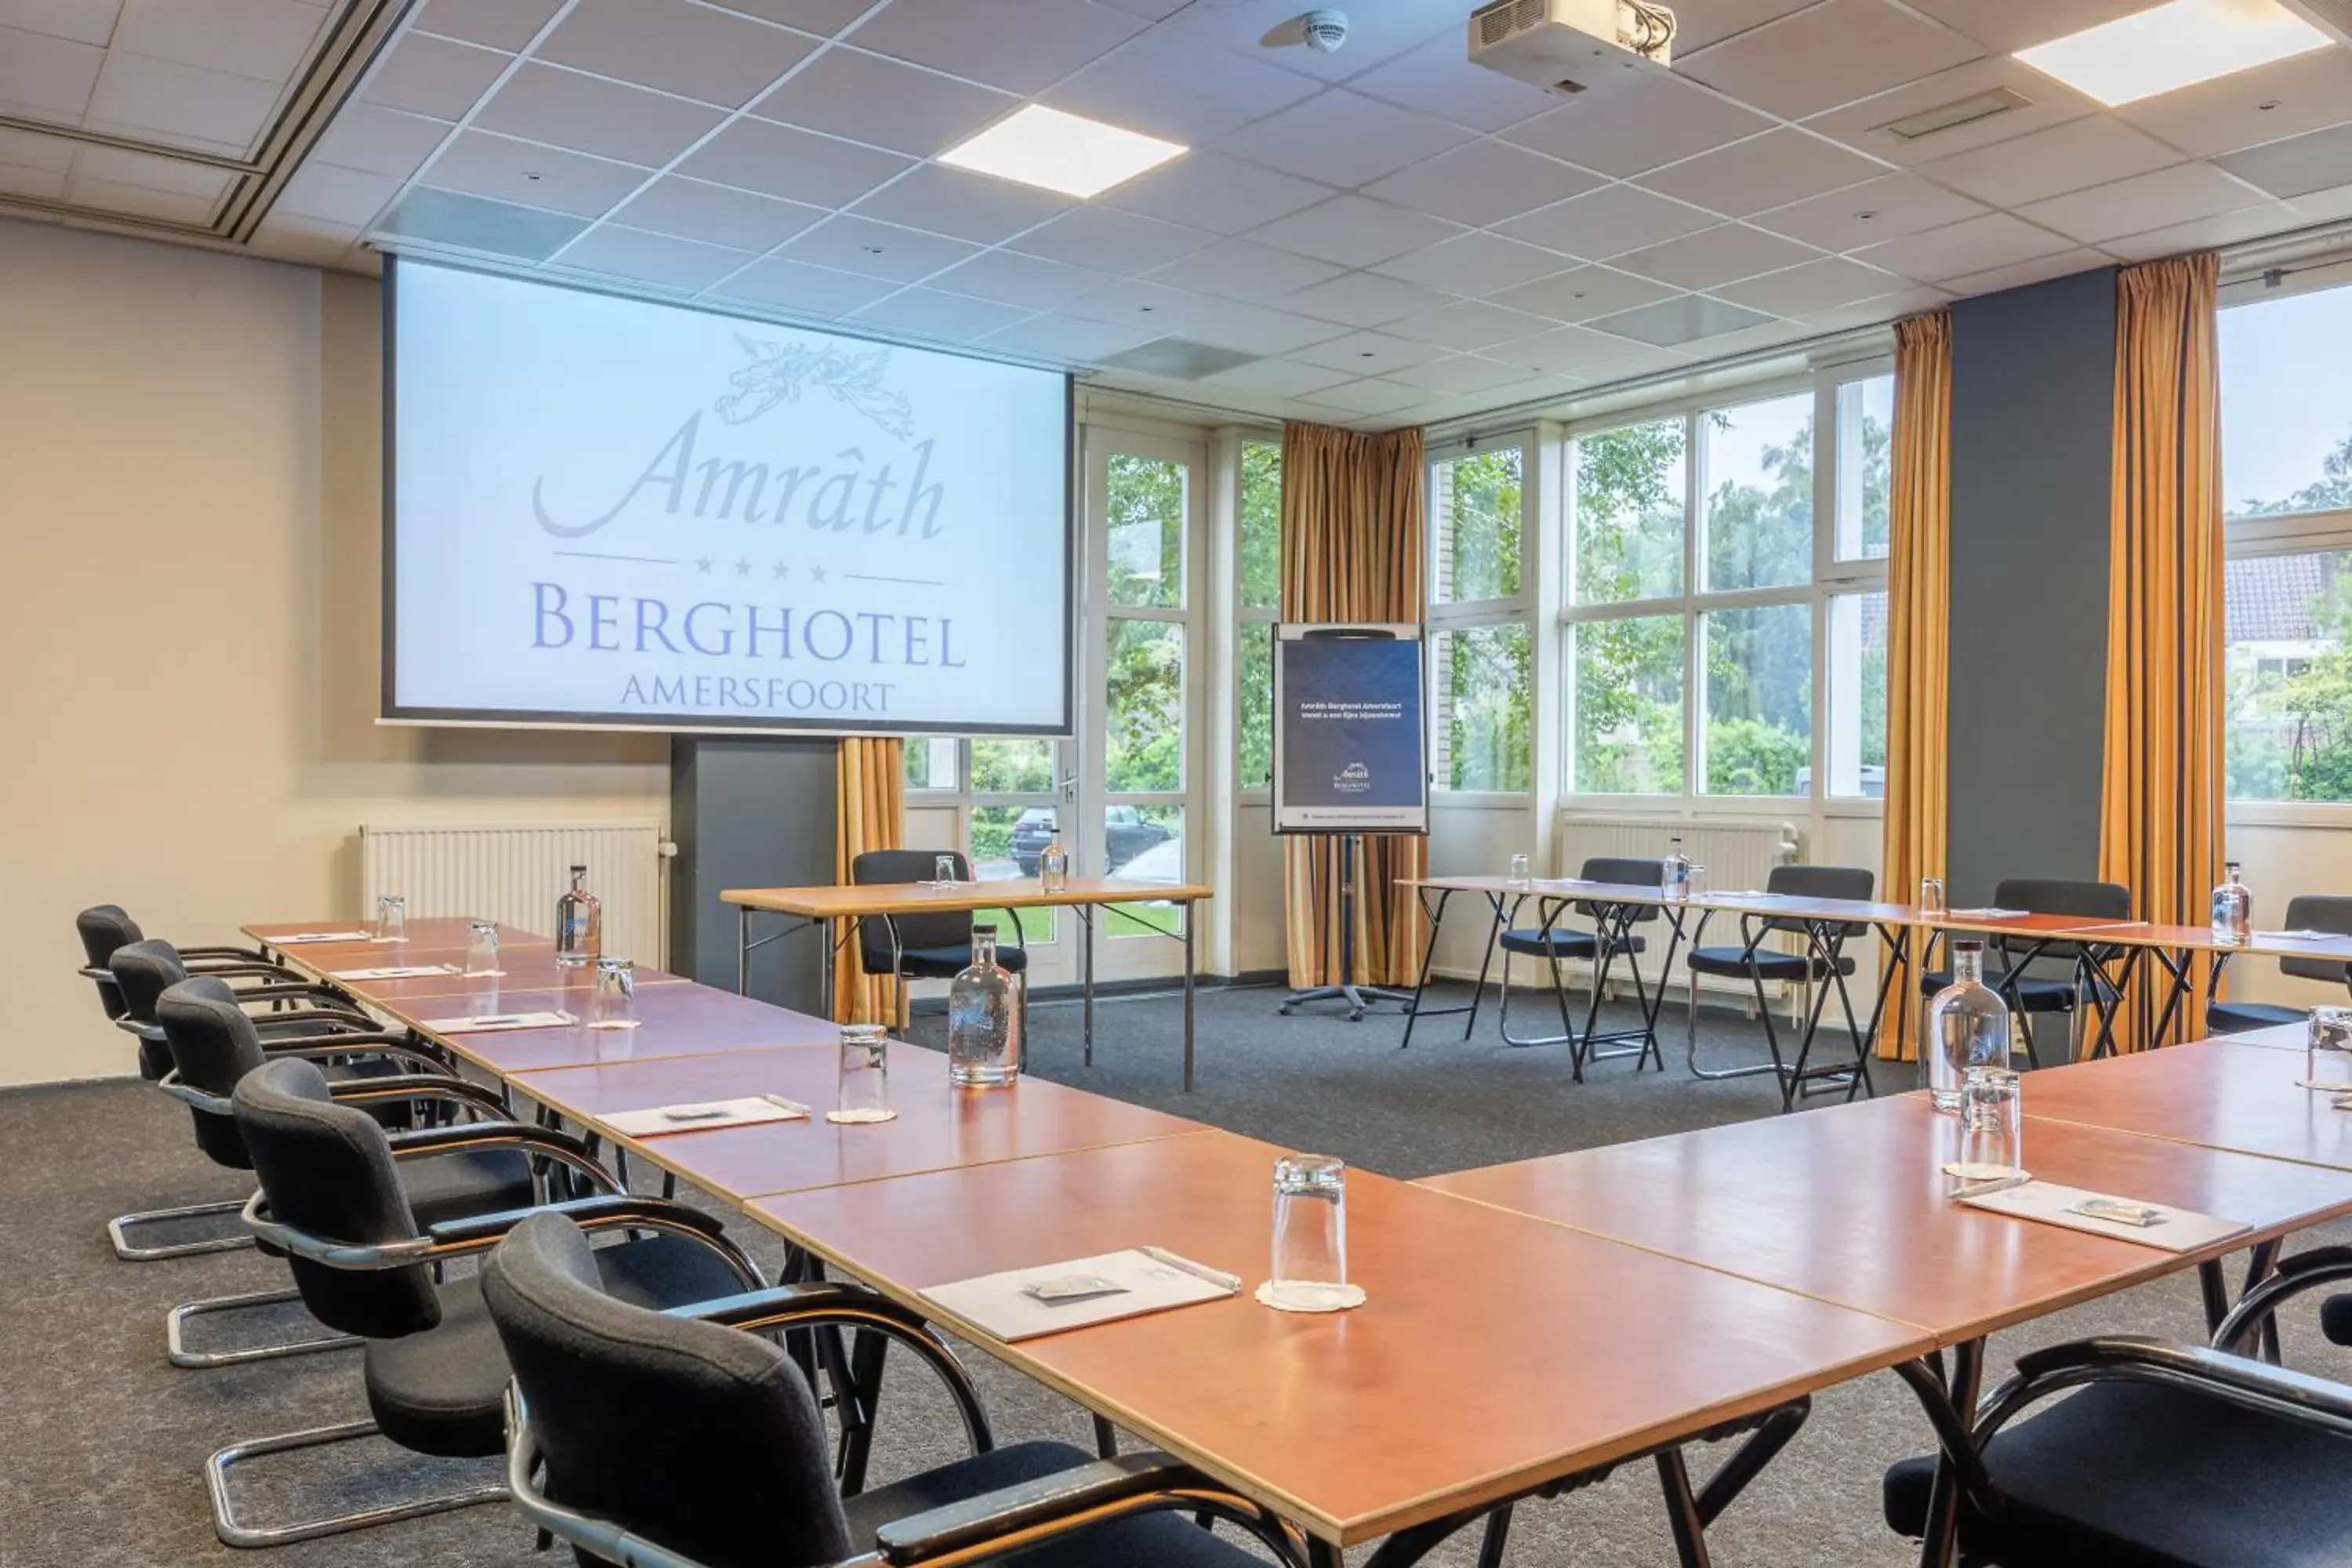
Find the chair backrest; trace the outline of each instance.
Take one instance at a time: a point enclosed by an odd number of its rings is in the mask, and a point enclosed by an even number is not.
[[[85,909],[76,916],[77,930],[86,955],[86,963],[92,971],[106,970],[114,952],[121,947],[142,940],[144,932],[119,905],[104,904]],[[95,980],[101,1003],[110,1020],[121,1016],[123,1009],[119,991],[110,978]]]
[[[136,1026],[140,1035],[140,1071],[148,1080],[159,1079],[172,1066],[168,1048],[158,1026],[156,1008],[164,991],[188,975],[175,947],[161,939],[142,939],[117,948],[107,962],[121,1007],[118,1022]]]
[[[604,1519],[711,1568],[808,1568],[849,1557],[853,1544],[832,1476],[824,1426],[805,1380],[783,1352],[765,1339],[731,1328],[669,1316],[614,1300],[604,1292],[584,1236],[566,1215],[541,1213],[523,1221],[500,1242],[482,1268],[482,1292],[524,1400],[530,1433],[546,1464],[545,1492],[551,1500]]]
[[[2319,931],[2352,935],[2352,898],[2323,895],[2298,895],[2289,901],[2284,919],[2286,929]],[[2280,959],[2279,967],[2287,975],[2352,986],[2352,966],[2341,961],[2290,956]]]
[[[2090,880],[2014,878],[2003,879],[1996,885],[1994,898],[1997,907],[2023,910],[2032,913],[2076,917],[2095,921],[2127,921],[2133,918],[2130,889],[2120,884]],[[2041,942],[2032,938],[2000,938],[1996,943],[2004,954],[2031,952],[2041,958],[2071,961],[2081,954],[2085,944],[2069,942]]]
[[[1579,876],[1584,880],[1656,889],[1662,887],[1664,868],[1662,860],[1594,856],[1584,860]],[[1657,905],[1637,905],[1631,918],[1634,923],[1655,921],[1662,918]],[[1580,914],[1599,919],[1611,906],[1581,901],[1577,907]]]
[[[268,1061],[238,1080],[232,1097],[236,1124],[265,1195],[270,1217],[298,1232],[334,1243],[371,1246],[412,1239],[420,1235],[382,1126],[359,1110],[333,1102],[325,1077],[307,1059],[286,1058]],[[305,1304],[318,1320],[342,1332],[372,1338],[396,1338],[432,1328],[440,1321],[440,1299],[427,1269],[422,1263],[381,1269],[346,1269],[292,1256],[289,1261]]]
[[[851,879],[855,885],[901,884],[931,880],[939,856],[950,851],[924,849],[867,851],[852,858]],[[899,948],[906,950],[970,946],[974,918],[968,912],[950,912],[896,917]],[[876,916],[860,921],[859,942],[863,967],[869,975],[894,973],[890,922]],[[951,853],[959,880],[971,879],[971,863],[962,853]]]
[[[1864,868],[1784,864],[1773,867],[1768,874],[1766,891],[1802,898],[1867,902],[1874,891],[1874,873]],[[1808,923],[1801,920],[1772,920],[1765,922],[1772,930],[1802,931]],[[1836,934],[1849,938],[1862,935],[1867,928],[1860,922],[1848,922],[1836,929]]]
[[[156,1016],[182,1083],[226,1100],[247,1073],[262,1066],[266,1058],[258,1030],[226,982],[214,976],[195,976],[169,986],[156,1004]],[[251,1169],[252,1162],[232,1114],[213,1112],[190,1106],[197,1144],[215,1163],[233,1169]]]

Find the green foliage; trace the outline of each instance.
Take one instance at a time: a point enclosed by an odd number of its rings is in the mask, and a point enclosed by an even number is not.
[[[1108,576],[1112,604],[1171,609],[1183,607],[1187,468],[1181,463],[1115,452],[1108,457],[1107,480]]]
[[[1530,698],[1532,687],[1532,640],[1525,626],[1500,626],[1444,632],[1451,788],[1465,791],[1520,792],[1531,788],[1533,777]]]
[[[1280,603],[1280,536],[1282,480],[1281,448],[1273,443],[1244,442],[1241,450],[1242,478],[1240,552],[1240,604],[1246,608],[1279,609]]]
[[[1810,742],[1807,735],[1753,719],[1735,719],[1710,723],[1707,739],[1707,794],[1740,795],[1786,795],[1797,793],[1797,773],[1810,762]]]
[[[1272,771],[1272,671],[1273,625],[1255,622],[1239,626],[1239,747],[1237,778],[1240,787],[1255,789],[1270,782]]]
[[[2230,511],[2232,517],[2246,518],[2352,509],[2352,434],[2347,434],[2343,442],[2323,459],[2322,479],[2283,499],[2271,501],[2250,501]]]
[[[1522,448],[1515,445],[1466,455],[1445,464],[1451,494],[1442,523],[1447,528],[1448,572],[1443,597],[1446,602],[1464,603],[1515,597],[1521,588],[1524,478]]]
[[[2352,622],[2352,556],[2336,551],[2322,555],[2322,585],[2310,609],[2314,630],[2321,645],[2299,674],[2242,669],[2231,675],[2226,694],[2225,766],[2228,795],[2238,800],[2352,801],[2352,649],[2346,647]],[[2271,516],[2352,508],[2352,434],[2324,460],[2322,479],[2279,500],[2249,502],[2232,516]]]

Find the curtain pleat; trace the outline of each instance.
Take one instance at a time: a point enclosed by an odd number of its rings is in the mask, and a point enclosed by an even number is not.
[[[1426,610],[1423,545],[1423,440],[1418,428],[1373,436],[1295,422],[1286,426],[1283,446],[1281,600],[1283,618],[1291,622],[1423,622]],[[1355,984],[1410,985],[1417,976],[1423,927],[1418,900],[1396,881],[1424,874],[1426,838],[1409,835],[1367,835],[1356,873]],[[1286,958],[1291,985],[1300,987],[1339,983],[1339,854],[1336,838],[1300,835],[1285,840]]]
[[[837,772],[836,883],[849,884],[854,858],[867,851],[903,847],[904,759],[902,741],[897,737],[853,738],[839,741]],[[883,1022],[905,1027],[905,1000],[896,976],[865,974],[860,963],[858,945],[854,938],[844,942],[845,922],[833,922],[825,935],[836,944],[832,1002],[835,1018],[842,1022]]]
[[[2119,274],[2100,876],[2132,889],[2137,918],[2158,923],[2204,925],[2223,858],[2223,542],[2218,423],[2218,257],[2209,254],[2126,268]],[[2150,1043],[2170,982],[2154,964],[2144,964],[2128,994],[2117,1040],[2127,1050]],[[2172,1039],[2204,1035],[2204,962],[2200,960],[2197,990],[2173,1022]]]
[[[1887,626],[1888,671],[1887,755],[1882,853],[1884,898],[1900,903],[1916,899],[1921,877],[1946,875],[1949,665],[1948,593],[1952,322],[1948,310],[1913,318],[1897,323],[1894,428],[1892,434]],[[1918,1001],[1916,984],[1906,984],[1889,1001],[1879,1041],[1881,1056],[1913,1060]],[[1914,935],[1914,963],[1925,956],[1922,937]]]

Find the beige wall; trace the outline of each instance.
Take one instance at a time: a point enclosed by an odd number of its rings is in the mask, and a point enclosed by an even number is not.
[[[189,942],[228,940],[240,920],[357,916],[359,823],[667,816],[667,741],[652,737],[411,730],[378,727],[380,349],[378,286],[367,279],[0,220],[0,950],[11,955],[16,994],[0,1016],[0,1084],[128,1072],[133,1056],[79,978],[72,914],[90,902],[119,901],[152,933]]]

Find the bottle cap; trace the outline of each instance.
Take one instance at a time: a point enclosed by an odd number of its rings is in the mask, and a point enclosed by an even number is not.
[[[1955,938],[1950,944],[1955,952],[1980,952],[1983,947],[1982,939]]]
[[[975,922],[971,928],[972,935],[976,938],[984,936],[993,940],[998,929],[992,922]]]
[[[570,866],[569,870],[574,874],[583,874],[587,868],[584,864],[578,864]]]

